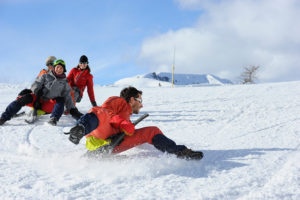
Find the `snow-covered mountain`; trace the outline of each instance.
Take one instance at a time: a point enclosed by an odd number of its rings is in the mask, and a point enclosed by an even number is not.
[[[171,86],[172,80],[172,74],[167,72],[163,72],[157,73],[153,72],[148,74],[142,75],[138,75],[133,77],[121,79],[113,84],[115,86],[129,85],[147,87],[168,86],[166,87]],[[174,84],[178,86],[189,85],[198,85],[202,86],[213,85],[218,85],[231,84],[233,83],[229,80],[220,78],[216,76],[209,74],[174,74]]]
[[[179,85],[187,85],[206,84],[215,85],[232,84],[232,82],[231,81],[226,79],[222,79],[216,76],[209,74],[174,74],[174,84]],[[150,78],[161,81],[170,82],[171,84],[172,80],[172,73],[164,72],[157,73],[153,72],[154,73],[151,73],[144,75],[144,78]]]

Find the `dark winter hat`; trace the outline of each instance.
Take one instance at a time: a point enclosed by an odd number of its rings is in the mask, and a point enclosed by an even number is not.
[[[83,55],[80,57],[80,58],[79,62],[82,63],[87,63],[88,65],[88,60],[87,56]]]
[[[56,67],[57,65],[61,65],[64,69],[64,72],[66,72],[66,68],[64,60],[60,59],[56,59],[58,60],[55,60],[53,66]]]
[[[54,65],[53,64],[56,59],[56,57],[54,56],[49,56],[46,60],[46,66],[50,65]]]

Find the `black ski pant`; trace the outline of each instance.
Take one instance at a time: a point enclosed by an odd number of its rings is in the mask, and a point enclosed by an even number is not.
[[[55,104],[50,117],[51,118],[55,117],[58,121],[62,115],[64,111],[64,98],[62,97],[57,97],[56,99],[55,97],[56,103],[57,104]]]
[[[180,152],[188,147],[184,146],[185,145],[177,145],[175,142],[164,135],[162,134],[156,134],[152,139],[152,143],[154,146],[154,147],[163,152],[172,153],[172,154]]]
[[[4,119],[6,121],[11,119],[21,108],[27,104],[29,104],[33,102],[33,98],[31,94],[27,94],[22,96],[16,100],[10,103],[7,107],[4,113],[2,113],[1,118],[2,119]]]

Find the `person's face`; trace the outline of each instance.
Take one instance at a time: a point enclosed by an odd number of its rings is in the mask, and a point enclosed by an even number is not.
[[[131,97],[129,104],[130,104],[132,108],[132,112],[135,114],[138,114],[141,108],[143,107],[142,102],[142,98],[140,94],[139,94],[138,98]]]
[[[47,64],[48,70],[49,71],[53,71],[54,69],[53,63],[52,62]]]
[[[48,65],[48,71],[53,71],[54,68],[53,65]]]
[[[87,62],[80,62],[79,65],[80,69],[84,70],[85,69],[87,68],[88,64]]]
[[[56,65],[55,69],[55,73],[59,75],[63,74],[64,70],[64,68],[60,65]]]

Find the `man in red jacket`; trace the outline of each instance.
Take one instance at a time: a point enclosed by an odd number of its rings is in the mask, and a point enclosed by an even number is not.
[[[130,120],[131,113],[138,114],[143,105],[142,104],[142,92],[133,87],[127,87],[122,90],[119,97],[115,96],[108,98],[101,107],[93,107],[88,113],[84,115],[78,120],[77,125],[70,130],[69,140],[75,144],[78,144],[83,135],[87,137],[87,141],[86,146],[89,151],[95,151],[106,143],[106,139],[118,133],[123,132],[126,134],[122,142],[114,148],[113,153],[119,153],[144,143],[148,143],[153,145],[159,150],[173,154],[180,158],[193,159],[200,159],[203,157],[203,153],[199,151],[194,151],[183,145],[178,145],[173,141],[165,136],[160,129],[154,126],[135,129],[134,125]]]

